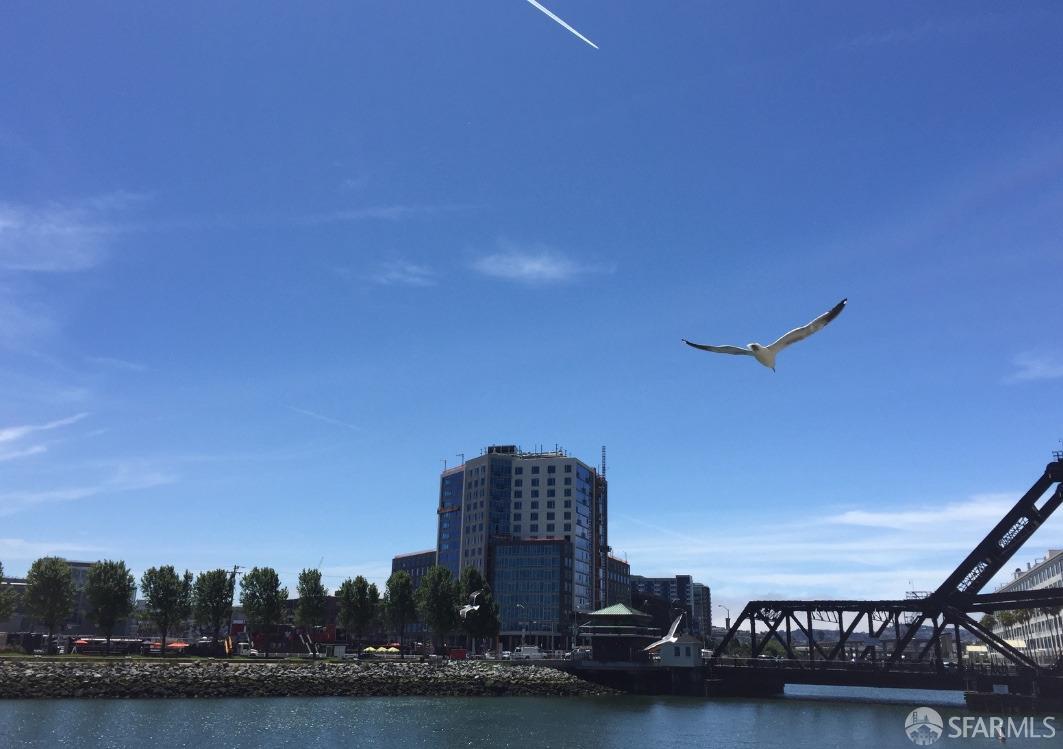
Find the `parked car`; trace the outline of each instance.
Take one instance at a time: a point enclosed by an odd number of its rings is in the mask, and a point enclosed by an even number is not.
[[[512,658],[512,652],[507,650],[503,650],[501,654],[501,658],[504,660],[508,660]]]
[[[515,660],[540,659],[544,659],[548,656],[537,646],[522,646],[513,651],[512,658]]]

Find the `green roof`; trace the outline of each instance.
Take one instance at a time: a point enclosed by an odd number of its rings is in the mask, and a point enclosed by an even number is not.
[[[591,613],[589,616],[596,617],[610,617],[627,616],[650,619],[650,615],[638,610],[633,609],[622,603],[618,603]]]

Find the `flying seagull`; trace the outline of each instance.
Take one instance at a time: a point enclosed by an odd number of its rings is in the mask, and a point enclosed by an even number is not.
[[[775,360],[777,355],[781,350],[794,343],[803,340],[824,327],[838,316],[844,309],[848,299],[844,299],[831,309],[804,326],[793,329],[768,346],[764,346],[758,343],[751,343],[744,347],[727,345],[723,346],[716,346],[693,343],[682,338],[683,342],[692,347],[711,352],[738,355],[747,355],[752,356],[761,364],[775,371]]]
[[[535,0],[528,0],[529,3],[566,29],[595,49],[599,49],[599,47],[588,39],[559,17]]]
[[[478,611],[480,605],[476,603],[477,599],[484,590],[477,590],[469,596],[469,604],[464,606],[459,609],[459,615],[462,620],[466,619],[469,613]]]

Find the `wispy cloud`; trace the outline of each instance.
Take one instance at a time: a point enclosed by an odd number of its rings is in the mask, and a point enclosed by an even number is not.
[[[110,237],[120,230],[114,222],[114,215],[143,197],[130,193],[118,192],[68,203],[53,203],[38,205],[0,203],[0,270],[41,273],[82,271],[94,267],[105,259]]]
[[[472,268],[479,273],[490,277],[531,284],[543,284],[567,282],[580,275],[596,273],[613,273],[613,267],[582,264],[551,248],[539,245],[521,247],[509,242],[502,242],[502,251],[482,256],[473,261]]]
[[[20,538],[0,538],[0,559],[9,560],[34,560],[44,556],[56,555],[67,556],[83,554],[94,554],[107,552],[105,548],[94,545],[77,542],[61,541],[32,541]],[[13,570],[5,569],[5,573],[11,574]]]
[[[868,510],[853,508],[803,521],[785,519],[753,530],[719,521],[701,529],[678,521],[673,527],[662,517],[651,523],[616,512],[611,514],[610,544],[631,561],[633,571],[646,575],[674,575],[679,569],[712,586],[714,599],[738,603],[757,598],[900,598],[908,590],[933,590],[1017,500],[1021,492],[977,495],[929,509],[924,505]],[[1063,543],[1063,531],[1048,527],[1038,536],[1038,549]]]
[[[285,406],[288,410],[328,423],[355,431],[360,432],[366,431],[362,427],[339,420],[332,417],[317,413],[313,411],[292,406]]]
[[[1063,377],[1063,358],[1054,353],[1046,352],[1025,352],[1015,356],[1013,360],[1015,371],[1007,377],[1006,382],[1020,382],[1051,379]]]
[[[17,349],[43,337],[53,334],[57,327],[56,321],[48,308],[33,299],[23,291],[10,284],[0,283],[0,348]]]
[[[990,527],[1013,506],[1017,497],[1007,494],[987,494],[974,496],[963,502],[947,504],[938,509],[924,507],[892,511],[876,511],[850,510],[825,520],[830,524],[908,530],[930,527],[948,527],[955,530],[957,526],[969,526]]]
[[[0,443],[11,442],[33,433],[53,430],[62,427],[71,425],[80,421],[90,415],[87,413],[80,413],[72,416],[38,425],[24,425],[0,428]]]
[[[94,365],[133,372],[145,372],[148,368],[144,365],[139,363],[118,358],[110,357],[97,356],[95,357],[87,357],[86,361]]]
[[[12,491],[0,494],[0,516],[10,515],[45,504],[80,500],[102,495],[145,490],[173,483],[178,479],[175,475],[155,470],[142,470],[130,467],[122,467],[109,477],[99,482],[53,489]]]
[[[399,260],[381,263],[369,278],[375,283],[383,285],[401,285],[421,287],[432,286],[436,284],[435,274],[429,266]]]
[[[396,221],[414,218],[424,218],[461,210],[464,206],[452,205],[416,205],[395,204],[358,207],[310,215],[299,220],[303,223],[310,224],[319,224],[353,222],[369,220],[388,221]]]
[[[10,451],[0,451],[0,462],[4,462],[30,456],[42,454],[47,451],[47,446],[38,444],[27,448]]]
[[[31,204],[0,202],[0,347],[15,350],[28,349],[40,339],[54,334],[58,327],[55,305],[43,302],[31,279],[42,274],[71,273],[91,270],[105,261],[117,236],[133,228],[118,222],[132,205],[147,199],[141,195],[125,192],[115,192],[72,201]]]
[[[865,32],[847,41],[841,46],[853,49],[884,46],[916,44],[928,40],[934,40],[946,38],[967,38],[999,29],[1002,22],[1006,20],[1026,20],[1011,13],[981,13],[947,18],[932,18],[913,25]]]

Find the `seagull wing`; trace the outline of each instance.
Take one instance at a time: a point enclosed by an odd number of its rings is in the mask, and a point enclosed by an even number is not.
[[[790,331],[766,347],[776,353],[793,343],[803,340],[824,327],[838,316],[843,310],[847,302],[847,297],[837,304],[827,312],[821,315],[808,324]]]
[[[746,348],[735,346],[716,346],[693,343],[682,338],[683,342],[689,346],[699,349],[711,352],[738,355],[752,355],[752,351]]]

